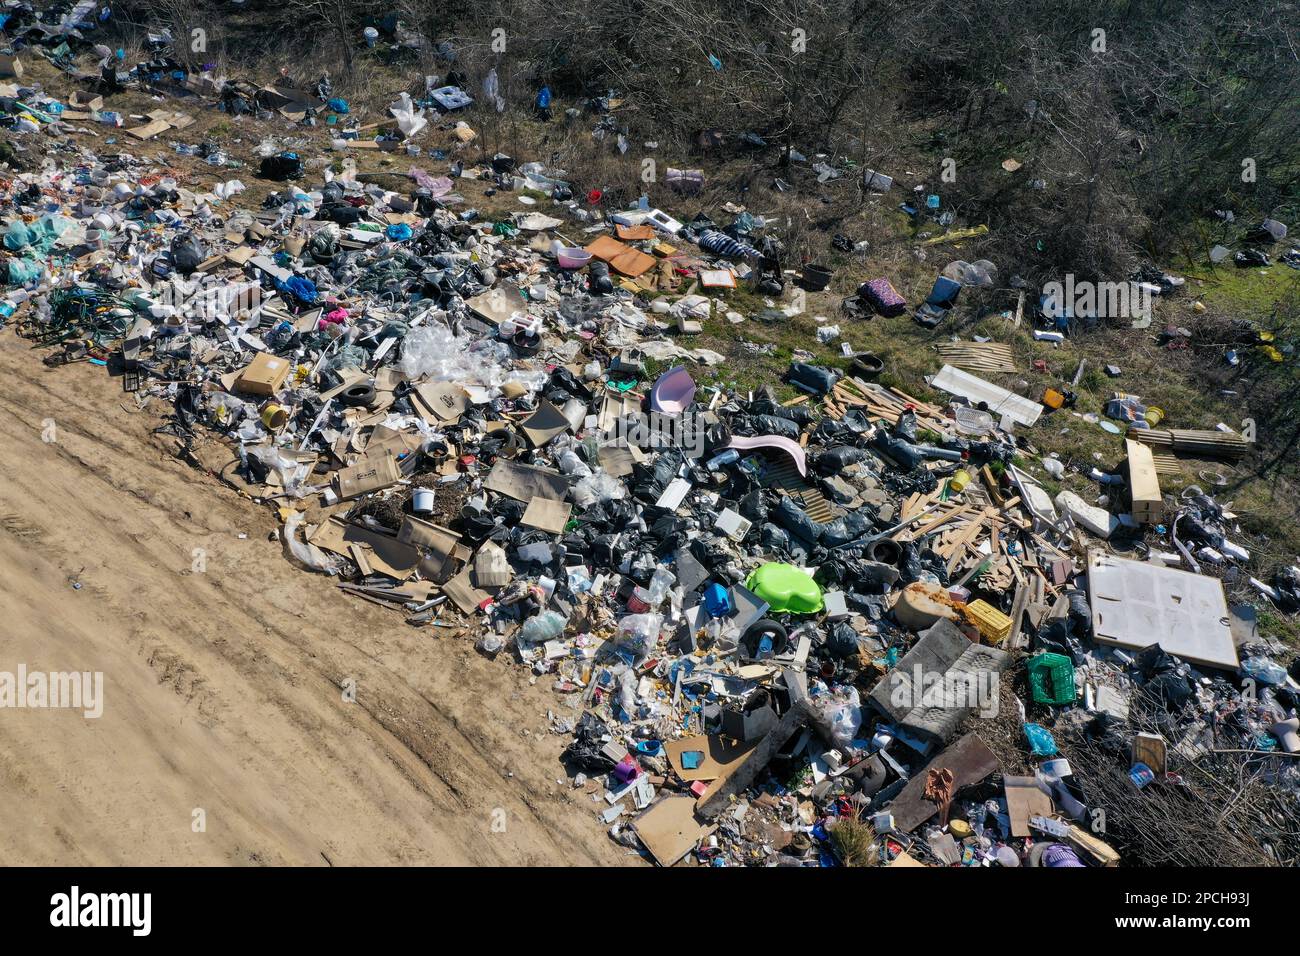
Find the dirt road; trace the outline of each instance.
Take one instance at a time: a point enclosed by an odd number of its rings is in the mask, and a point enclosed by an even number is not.
[[[175,460],[152,432],[158,421],[100,369],[85,364],[49,371],[10,328],[0,333],[0,672],[102,671],[104,713],[97,719],[71,709],[0,709],[0,864],[614,864],[629,860],[602,832],[591,797],[558,784],[563,737],[547,733],[547,709],[573,716],[541,682],[532,687],[518,666],[481,659],[467,638],[434,628],[411,629],[393,613],[341,595],[328,578],[296,570],[281,556],[273,515],[213,479]],[[349,681],[356,683],[355,703],[345,699]]]

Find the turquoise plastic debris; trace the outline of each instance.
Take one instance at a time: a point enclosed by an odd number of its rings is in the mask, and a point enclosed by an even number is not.
[[[61,216],[46,215],[29,225],[17,220],[11,222],[3,240],[5,248],[17,252],[33,252],[44,255],[49,253],[61,235],[66,231],[68,224]]]
[[[1024,723],[1024,731],[1029,743],[1032,754],[1039,756],[1055,756],[1058,751],[1053,737],[1047,729],[1035,723]]]

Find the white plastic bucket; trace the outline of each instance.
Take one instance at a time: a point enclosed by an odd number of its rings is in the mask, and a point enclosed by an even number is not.
[[[412,501],[412,508],[415,513],[426,514],[433,512],[435,496],[433,489],[414,489]]]

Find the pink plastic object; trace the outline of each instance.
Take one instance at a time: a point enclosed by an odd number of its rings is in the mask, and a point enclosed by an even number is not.
[[[663,373],[654,384],[650,394],[650,407],[654,411],[666,414],[681,414],[692,404],[696,390],[696,383],[683,366],[676,366]]]
[[[562,269],[579,269],[586,265],[593,257],[591,252],[578,247],[564,247],[557,252],[557,261]]]
[[[786,452],[793,460],[801,476],[806,477],[806,467],[805,452],[795,441],[781,436],[771,435],[747,437],[732,436],[730,447],[742,450],[750,450],[758,448],[776,448]]]

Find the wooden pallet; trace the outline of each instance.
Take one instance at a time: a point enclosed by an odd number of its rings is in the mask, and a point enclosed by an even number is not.
[[[957,342],[955,343],[942,343],[935,346],[936,351],[945,364],[956,366],[970,371],[988,373],[1012,373],[1018,371],[1010,346],[1004,343],[988,342]]]

